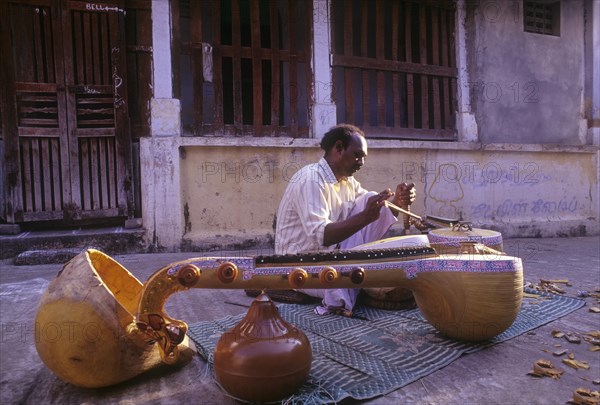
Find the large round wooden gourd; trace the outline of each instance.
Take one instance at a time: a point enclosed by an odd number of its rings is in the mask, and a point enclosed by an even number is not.
[[[70,260],[50,283],[40,301],[35,320],[36,348],[40,357],[47,367],[63,380],[78,386],[91,388],[104,387],[124,381],[163,364],[157,344],[149,344],[149,338],[136,327],[134,317],[143,286],[139,280],[112,258],[97,250],[88,249]],[[186,338],[180,347],[179,365],[190,362],[194,353],[193,344]]]
[[[403,299],[410,293],[426,320],[447,337],[468,341],[483,341],[493,338],[512,325],[520,309],[523,292],[523,272],[520,261],[515,264],[517,271],[511,272],[486,272],[452,271],[441,267],[435,271],[421,272],[413,279],[407,279],[403,286],[394,288],[365,289],[370,296],[372,306],[389,309],[400,308]],[[503,249],[501,233],[480,229],[462,229],[442,228],[430,231],[428,235],[415,235],[410,238],[404,236],[386,239],[359,246],[355,249],[407,247],[430,243],[441,256],[453,259],[460,258],[466,260],[485,254],[491,263]],[[493,250],[480,253],[474,248],[474,243],[480,243]]]
[[[299,329],[282,319],[276,307],[266,294],[262,293],[253,302],[245,317],[234,327],[222,335],[216,346],[214,356],[214,367],[217,380],[221,386],[233,396],[248,401],[269,402],[284,398],[296,392],[302,385],[308,376],[311,367],[312,355],[310,344],[305,334]]]

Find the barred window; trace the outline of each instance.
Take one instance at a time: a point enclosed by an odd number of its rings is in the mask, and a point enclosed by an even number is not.
[[[334,97],[337,109],[337,121],[352,123],[362,127],[368,137],[452,140],[456,138],[455,123],[455,104],[457,77],[454,46],[454,24],[455,6],[454,1],[364,0],[332,0],[332,10],[333,71]]]
[[[550,35],[556,36],[560,36],[560,1],[549,2],[547,1],[536,1],[524,0],[523,8],[524,10],[524,30],[527,32]]]
[[[175,86],[182,104],[182,120],[184,135],[251,136],[281,136],[308,137],[309,103],[312,73],[310,67],[310,49],[312,17],[312,0],[222,0],[206,1],[181,0],[172,2],[174,21]]]

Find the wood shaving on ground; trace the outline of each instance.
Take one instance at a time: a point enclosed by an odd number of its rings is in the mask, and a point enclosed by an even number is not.
[[[556,279],[550,280],[540,279],[540,283],[543,284],[564,284],[567,286],[571,286],[571,285],[568,279]]]
[[[583,337],[585,341],[591,345],[588,349],[588,350],[593,352],[600,351],[600,331],[593,331],[585,333],[584,333]]]
[[[559,379],[564,372],[564,370],[555,367],[552,362],[544,359],[540,359],[533,364],[533,370],[527,374],[536,377],[546,377],[544,376],[550,377],[554,379]]]
[[[579,405],[596,405],[600,404],[600,391],[592,391],[588,389],[582,388],[577,388],[573,393],[572,400],[568,402]]]
[[[563,356],[564,355],[568,352],[567,351],[566,349],[561,349],[563,350],[558,350],[553,352],[552,354],[557,357]]]
[[[568,342],[573,343],[579,344],[581,342],[581,338],[577,335],[572,333],[567,333],[564,337]]]
[[[583,333],[583,340],[584,340],[591,345],[588,350],[593,352],[600,351],[600,331],[592,331],[590,332]],[[578,333],[570,332],[566,333],[558,330],[553,330],[551,334],[553,338],[563,338],[570,343],[576,344],[580,344],[582,339]],[[561,344],[554,344],[554,347],[561,347]]]
[[[562,359],[562,362],[570,367],[571,367],[577,370],[578,369],[583,369],[588,370],[590,367],[588,362],[569,358],[564,358],[566,359]]]
[[[600,290],[598,286],[590,291],[585,290],[581,291],[580,290],[581,296],[582,296],[594,298],[600,303]]]
[[[526,283],[525,286],[526,287],[537,291],[558,294],[565,294],[566,291],[557,285],[556,281],[562,282],[567,280],[548,280],[540,279],[540,283],[536,284],[529,282]],[[565,283],[565,285],[571,285]]]

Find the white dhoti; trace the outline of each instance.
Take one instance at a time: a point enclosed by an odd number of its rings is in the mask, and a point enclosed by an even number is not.
[[[299,291],[312,296],[323,298],[322,305],[316,308],[316,313],[323,314],[336,310],[343,310],[352,311],[356,303],[357,298],[360,292],[360,288],[355,289],[304,289]],[[380,217],[376,220],[340,243],[338,247],[342,250],[348,250],[356,246],[381,239],[389,229],[397,220],[388,208],[381,209]],[[346,218],[351,216],[365,209],[368,198],[378,193],[370,192],[356,199]]]

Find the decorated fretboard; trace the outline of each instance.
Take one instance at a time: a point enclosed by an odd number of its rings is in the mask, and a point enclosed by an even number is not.
[[[430,257],[437,254],[432,247],[424,245],[424,246],[409,247],[403,248],[392,248],[361,250],[343,250],[312,252],[296,254],[280,255],[263,255],[255,257],[255,263],[257,267],[265,267],[273,265],[298,264],[316,264],[326,262],[361,261],[388,259],[398,260]]]

